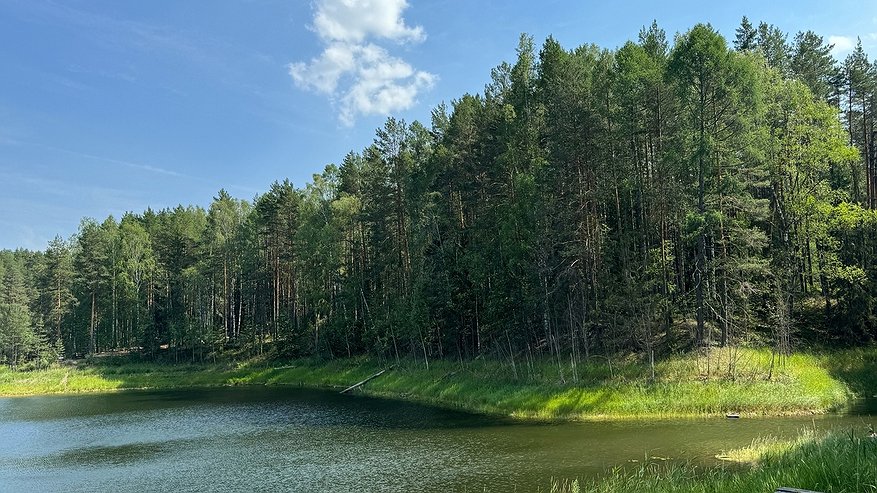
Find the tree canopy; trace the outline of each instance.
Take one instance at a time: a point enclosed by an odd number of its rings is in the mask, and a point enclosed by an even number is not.
[[[654,23],[616,51],[588,45],[567,50],[551,37],[537,50],[531,37],[521,36],[515,61],[495,67],[482,94],[467,94],[434,110],[430,127],[389,117],[368,148],[348,154],[300,189],[283,180],[252,201],[236,199],[221,189],[207,209],[190,206],[84,221],[73,239],[53,239],[45,252],[0,251],[0,360],[12,365],[113,350],[132,350],[200,361],[231,349],[257,354],[269,348],[279,356],[376,354],[385,357],[468,358],[487,353],[513,361],[542,356],[568,361],[621,350],[648,351],[760,342],[785,353],[800,339],[851,343],[877,338],[877,154],[874,150],[877,68],[859,44],[843,62],[836,62],[823,38],[808,30],[789,39],[778,27],[761,22],[757,27],[744,17],[732,46],[710,25],[698,24],[672,41]]]

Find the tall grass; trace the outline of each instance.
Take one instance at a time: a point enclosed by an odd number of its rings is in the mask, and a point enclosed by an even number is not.
[[[617,469],[600,479],[588,481],[571,480],[556,482],[550,490],[554,493],[577,493],[581,492],[600,493],[631,492],[670,493],[716,493],[771,492],[781,486],[833,493],[877,492],[877,440],[851,434],[838,433],[819,438],[809,434],[791,443],[775,441],[768,445],[760,444],[759,459],[753,467],[742,470],[737,467],[700,468],[692,465],[677,465],[647,464],[632,473]]]
[[[408,360],[390,362],[366,358],[326,360],[306,359],[283,363],[259,360],[210,365],[180,365],[137,363],[111,360],[75,367],[60,367],[30,372],[0,371],[0,395],[20,395],[65,392],[102,391],[136,388],[167,388],[232,385],[291,385],[322,388],[345,387],[393,364],[395,368],[364,386],[367,393],[483,412],[542,419],[604,419],[714,415],[727,413],[762,414],[820,413],[842,408],[854,394],[843,378],[850,375],[865,375],[855,382],[860,393],[877,385],[877,380],[866,380],[875,370],[875,349],[829,355],[795,354],[779,364],[766,349],[713,350],[708,354],[677,355],[655,363],[655,379],[648,364],[634,357],[609,360],[598,358],[575,365],[546,361],[525,363],[490,360],[459,362],[445,360],[428,362]],[[838,360],[847,361],[841,369]]]

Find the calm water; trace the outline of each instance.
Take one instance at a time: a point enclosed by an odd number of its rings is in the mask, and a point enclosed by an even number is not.
[[[111,394],[0,399],[0,491],[101,491],[124,492],[163,491],[303,491],[532,491],[549,487],[551,478],[591,477],[611,467],[651,457],[712,462],[719,451],[746,445],[756,436],[767,434],[792,436],[806,426],[854,428],[864,432],[870,416],[727,420],[721,419],[618,423],[529,424],[385,400],[300,389],[255,387],[176,391],[136,391]]]

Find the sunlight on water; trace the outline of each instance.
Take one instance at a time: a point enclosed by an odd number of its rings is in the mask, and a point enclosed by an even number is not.
[[[720,451],[747,445],[758,435],[793,436],[806,426],[864,428],[870,416],[765,419],[545,424],[530,424],[378,399],[342,396],[333,393],[279,388],[230,388],[223,389],[151,392],[139,391],[111,394],[0,399],[0,491],[217,491],[222,492],[272,490],[293,491],[498,491],[546,489],[552,477],[581,477],[597,475],[614,465],[632,464],[647,457],[712,461]]]

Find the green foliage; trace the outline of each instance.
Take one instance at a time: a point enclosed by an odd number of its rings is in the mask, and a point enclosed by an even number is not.
[[[209,362],[230,354],[253,357],[275,348],[286,356],[412,358],[428,366],[443,360],[495,357],[519,376],[536,361],[551,361],[563,381],[575,381],[593,358],[635,353],[650,359],[688,349],[766,343],[782,358],[803,342],[858,344],[877,337],[877,215],[877,163],[869,156],[877,101],[874,66],[860,45],[836,68],[828,45],[814,32],[798,33],[791,44],[778,27],[744,18],[731,47],[709,24],[698,24],[671,41],[654,21],[616,51],[585,44],[568,50],[551,37],[538,48],[531,36],[521,35],[514,60],[494,67],[482,94],[468,94],[433,111],[431,128],[389,117],[369,147],[327,167],[301,188],[283,180],[250,202],[220,190],[208,208],[182,207],[83,221],[75,238],[50,242],[46,252],[2,252],[0,267],[6,297],[0,352],[8,364],[45,360],[60,348],[69,357],[128,350],[158,360]]]
[[[794,443],[769,446],[757,452],[759,456],[758,466],[741,470],[737,467],[702,468],[691,465],[664,466],[657,463],[650,463],[633,472],[617,469],[595,483],[575,480],[556,483],[551,490],[556,493],[586,491],[598,493],[621,492],[733,493],[745,491],[771,491],[780,487],[791,487],[817,491],[848,492],[877,492],[877,441],[863,436],[857,429],[848,433],[836,433],[826,436],[811,434]]]
[[[656,361],[654,379],[647,362],[634,358],[613,360],[597,359],[574,366],[568,362],[559,367],[550,359],[537,360],[520,369],[517,377],[510,362],[486,359],[465,363],[443,360],[432,361],[427,369],[421,360],[407,359],[391,362],[361,357],[330,360],[300,358],[286,364],[257,357],[240,363],[190,364],[133,363],[130,359],[99,358],[79,367],[59,367],[29,372],[0,371],[0,395],[93,391],[132,388],[161,388],[233,385],[298,385],[321,388],[344,388],[394,364],[394,369],[366,386],[366,393],[482,412],[536,419],[652,419],[656,417],[723,415],[728,412],[751,414],[823,413],[845,407],[854,395],[874,392],[874,381],[864,378],[875,371],[874,349],[836,352],[824,355],[795,354],[780,367],[768,351],[715,351],[707,356],[685,355]],[[859,394],[851,393],[848,380]],[[850,363],[839,366],[849,356]]]
[[[0,345],[3,349],[2,356],[4,362],[16,367],[22,362],[32,357],[38,342],[27,307],[17,303],[3,303],[0,307],[0,327],[4,327],[0,335]]]

